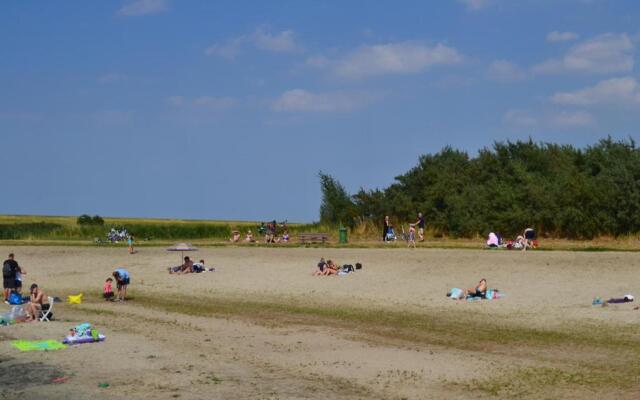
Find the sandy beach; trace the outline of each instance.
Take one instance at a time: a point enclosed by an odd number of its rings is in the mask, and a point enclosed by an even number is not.
[[[28,269],[24,284],[38,283],[48,294],[65,298],[70,294],[84,293],[83,305],[55,304],[55,322],[27,323],[0,328],[0,398],[84,399],[92,397],[114,399],[213,399],[324,399],[599,398],[633,399],[640,397],[640,311],[632,310],[635,303],[603,307],[590,305],[595,296],[606,298],[638,293],[640,256],[630,252],[534,252],[473,250],[401,249],[205,248],[190,254],[216,268],[216,272],[175,276],[167,274],[167,267],[178,264],[179,255],[160,248],[143,248],[132,256],[122,248],[62,247],[0,247],[0,254],[15,251],[17,261]],[[108,337],[104,343],[82,345],[58,351],[20,353],[10,346],[13,339],[63,339],[69,328],[85,320],[95,325]],[[130,300],[124,303],[106,303],[99,298],[103,281],[120,265],[131,271]],[[444,295],[452,287],[472,287],[482,277],[506,295],[504,299],[487,301],[452,301]],[[364,263],[364,269],[346,276],[314,277],[310,275],[320,256],[344,264]],[[10,308],[2,304],[1,313]]]

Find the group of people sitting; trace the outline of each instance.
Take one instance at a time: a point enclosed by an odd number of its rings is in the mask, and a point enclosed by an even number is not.
[[[205,260],[201,259],[198,263],[194,263],[189,256],[184,256],[184,262],[182,265],[168,268],[169,274],[185,274],[192,273],[211,272],[215,271],[215,268],[207,268],[205,264]]]
[[[340,267],[333,261],[329,259],[325,261],[325,259],[321,258],[316,267],[312,273],[313,276],[345,275],[358,270],[362,269],[362,264],[358,262],[354,265],[349,264],[345,264]]]
[[[274,231],[267,230],[265,234],[265,243],[288,243],[290,239],[289,234],[287,230],[284,231],[281,236],[277,236]],[[241,239],[241,235],[240,231],[234,230],[230,239],[230,242],[235,243],[239,243]],[[247,230],[245,237],[244,242],[251,243],[255,243],[256,241],[251,230]]]
[[[486,243],[487,248],[494,248],[519,249],[524,251],[538,247],[538,243],[536,239],[537,235],[535,230],[532,228],[526,228],[523,234],[517,236],[515,240],[504,241],[500,233],[490,232]]]

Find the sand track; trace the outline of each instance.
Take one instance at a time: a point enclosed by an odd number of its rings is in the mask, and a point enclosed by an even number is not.
[[[130,257],[120,249],[51,247],[20,247],[1,251],[15,251],[18,261],[27,268],[26,283],[37,282],[54,296],[84,291],[88,301],[77,307],[57,303],[57,322],[0,327],[0,367],[3,389],[0,399],[46,394],[46,398],[245,398],[272,399],[323,398],[437,399],[456,398],[632,398],[638,391],[639,313],[627,305],[604,308],[590,306],[592,297],[634,293],[640,286],[640,257],[634,253],[510,252],[456,250],[207,248],[193,254],[218,268],[214,273],[170,277],[165,268],[178,262],[174,254],[149,247]],[[35,339],[63,337],[70,326],[86,320],[98,325],[109,337],[106,342],[46,353],[19,353],[10,347],[10,338]],[[473,285],[481,276],[508,294],[505,300],[486,302],[454,302],[443,297],[448,287]],[[132,272],[131,301],[125,304],[102,303],[97,297],[103,280],[120,264]],[[351,276],[314,278],[309,274],[320,255],[344,263],[364,262],[364,270]],[[69,376],[65,382],[53,384],[50,379]],[[97,388],[99,382],[110,382],[109,389]]]

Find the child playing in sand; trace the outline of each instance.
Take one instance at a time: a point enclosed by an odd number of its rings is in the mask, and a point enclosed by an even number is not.
[[[103,296],[106,301],[109,301],[113,299],[114,295],[112,285],[113,280],[111,277],[107,278],[103,286]]]

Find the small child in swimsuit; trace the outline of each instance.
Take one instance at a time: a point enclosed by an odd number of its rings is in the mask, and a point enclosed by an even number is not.
[[[106,301],[110,300],[114,297],[114,293],[112,287],[112,285],[113,279],[110,277],[106,279],[106,280],[103,287],[103,296]]]

